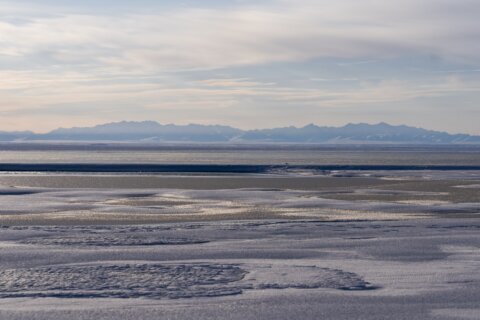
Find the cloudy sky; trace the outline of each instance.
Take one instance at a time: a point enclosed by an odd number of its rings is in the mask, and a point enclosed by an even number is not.
[[[57,127],[84,126],[120,120],[154,120],[164,123],[226,124],[242,128],[259,128],[291,125],[302,126],[312,122],[321,125],[341,125],[352,122],[405,124],[453,132],[480,133],[480,0],[303,0],[231,1],[209,0],[198,1],[116,0],[0,0],[0,131],[31,129],[40,133]]]

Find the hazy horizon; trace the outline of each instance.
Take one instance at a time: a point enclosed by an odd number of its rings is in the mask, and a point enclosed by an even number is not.
[[[328,125],[312,122],[301,125],[288,125],[276,127],[260,127],[252,128],[233,126],[221,123],[204,123],[206,124],[188,122],[180,124],[178,123],[165,123],[158,121],[145,119],[147,120],[136,120],[138,121],[123,120],[101,123],[83,126],[60,126],[50,130],[41,131],[30,129],[10,131],[0,130],[0,132],[31,131],[35,134],[42,134],[49,133],[58,129],[90,128],[98,126],[121,123],[133,123],[154,122],[160,125],[165,126],[173,125],[174,126],[186,126],[190,125],[211,126],[224,126],[245,131],[265,130],[272,129],[277,129],[293,127],[298,128],[303,128],[312,125],[319,127],[324,127],[341,128],[350,125],[364,125],[375,126],[383,124],[389,126],[405,126],[415,128],[448,133],[452,135],[459,134],[469,134],[465,132],[455,132],[436,130],[426,127],[410,126],[406,124],[392,124],[384,121],[376,122],[349,122],[338,125]],[[472,136],[476,136],[474,133]]]

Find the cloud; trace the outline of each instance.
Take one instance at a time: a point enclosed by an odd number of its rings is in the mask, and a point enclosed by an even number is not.
[[[15,114],[31,124],[43,113],[62,123],[96,123],[100,113],[103,119],[134,119],[158,116],[166,109],[171,116],[170,121],[181,122],[192,116],[219,119],[222,113],[236,114],[245,109],[245,116],[252,113],[265,115],[254,120],[268,122],[274,117],[284,117],[282,123],[298,121],[308,117],[308,111],[332,108],[343,109],[356,108],[368,116],[372,109],[368,105],[382,105],[385,110],[397,102],[417,103],[419,99],[433,99],[456,95],[476,95],[469,100],[478,101],[480,53],[480,2],[476,0],[407,0],[401,1],[357,0],[275,0],[258,3],[238,1],[228,5],[169,5],[162,10],[157,6],[152,12],[124,0],[121,6],[132,10],[99,10],[91,3],[85,11],[77,1],[75,6],[61,5],[62,1],[50,1],[48,6],[25,0],[20,3],[0,0],[0,114],[10,119],[0,122],[15,127]],[[439,70],[427,69],[424,73],[402,78],[409,60],[419,56],[441,61]],[[330,66],[313,68],[317,60],[331,61]],[[56,128],[54,120],[42,123]],[[261,68],[274,65],[270,71]],[[399,65],[389,61],[403,61]],[[303,70],[295,69],[302,63]],[[91,112],[98,106],[99,113]],[[180,110],[176,116],[172,110]]]
[[[355,83],[346,87],[326,87],[322,84],[329,79],[318,79],[319,84],[313,87],[297,86],[289,86],[247,78],[216,78],[193,81],[182,81],[171,78],[153,77],[137,77],[133,82],[131,76],[108,76],[103,78],[99,75],[88,76],[78,72],[71,72],[47,75],[41,72],[29,71],[0,71],[0,94],[2,98],[0,112],[12,114],[21,110],[48,110],[52,108],[57,111],[60,104],[66,109],[81,105],[87,106],[118,105],[131,104],[133,113],[140,108],[155,109],[160,111],[165,108],[213,110],[241,105],[261,107],[262,103],[299,107],[308,106],[333,107],[337,108],[403,101],[410,101],[420,98],[427,98],[466,93],[477,93],[480,86],[480,81],[466,80],[458,76],[445,75],[427,83],[424,79],[414,80],[398,80],[364,81],[357,79],[339,79],[330,81]],[[86,107],[85,112],[90,113],[90,109]]]
[[[263,82],[253,81],[248,78],[234,78],[232,79],[212,79],[202,80],[197,83],[210,87],[227,87],[231,88],[246,87],[250,87],[269,86],[276,85],[272,82]]]
[[[417,54],[432,54],[447,59],[477,62],[480,55],[480,26],[478,20],[480,5],[478,1],[465,0],[449,1],[436,0],[391,2],[374,0],[359,1],[343,0],[336,1],[281,1],[258,7],[194,8],[171,9],[161,14],[81,15],[72,13],[54,16],[29,17],[29,21],[19,24],[0,22],[0,54],[28,59],[36,55],[48,55],[52,63],[68,64],[76,62],[120,70],[135,70],[152,71],[204,69],[331,57],[378,59],[382,57]]]

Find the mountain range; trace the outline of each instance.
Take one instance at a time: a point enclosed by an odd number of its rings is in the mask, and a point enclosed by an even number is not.
[[[219,143],[223,142],[248,143],[314,143],[337,144],[372,144],[379,143],[416,144],[480,144],[480,137],[466,134],[453,134],[402,125],[391,125],[386,123],[370,124],[361,123],[357,124],[350,124],[340,127],[333,127],[319,126],[312,124],[302,127],[286,127],[269,129],[243,130],[228,126],[216,125],[201,125],[197,124],[181,125],[168,124],[164,125],[154,121],[143,121],[139,122],[123,121],[88,127],[60,128],[47,133],[37,134],[30,131],[6,132],[0,130],[0,141],[74,141],[149,142],[153,143],[166,142]]]

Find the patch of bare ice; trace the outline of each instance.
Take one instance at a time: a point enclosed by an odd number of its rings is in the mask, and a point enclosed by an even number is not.
[[[480,188],[480,184],[471,184],[467,185],[461,185],[453,186],[456,188],[460,188],[473,189]]]

